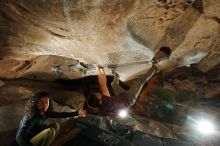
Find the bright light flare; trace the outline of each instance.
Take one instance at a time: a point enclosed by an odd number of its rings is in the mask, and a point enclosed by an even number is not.
[[[214,125],[209,121],[202,120],[202,121],[197,122],[197,127],[199,131],[203,134],[208,135],[213,134],[215,131]]]
[[[120,110],[118,114],[120,116],[118,117],[125,118],[128,116],[128,111],[124,109],[122,110]]]

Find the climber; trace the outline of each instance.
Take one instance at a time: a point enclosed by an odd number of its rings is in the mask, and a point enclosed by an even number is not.
[[[104,68],[100,67],[97,66],[96,68],[98,76],[99,89],[94,88],[92,92],[89,96],[87,103],[89,106],[99,108],[101,111],[106,112],[115,113],[122,109],[127,109],[134,104],[143,86],[149,78],[151,78],[154,73],[156,73],[158,68],[156,64],[152,64],[152,66],[148,71],[146,75],[144,83],[141,86],[138,90],[135,95],[132,95],[132,97],[128,97],[127,95],[122,92],[115,96],[113,96],[111,95],[107,86],[107,82],[105,73]],[[120,88],[119,85],[119,78],[117,74],[115,72],[115,77],[113,82],[114,82],[118,85],[118,89]]]
[[[153,62],[152,63],[151,67],[143,77],[138,81],[136,88],[132,88],[131,90],[124,90],[120,85],[119,79],[119,75],[115,72],[113,72],[114,74],[114,79],[111,85],[113,89],[114,94],[118,95],[117,96],[113,96],[111,95],[107,86],[107,82],[105,73],[104,68],[96,67],[97,72],[98,76],[99,89],[95,88],[89,96],[87,103],[90,107],[97,107],[103,111],[106,112],[117,112],[122,109],[127,109],[133,105],[136,101],[144,86],[147,82],[154,74],[158,72],[159,62],[159,60],[169,59],[170,56],[172,51],[169,47],[163,47],[159,49],[159,50],[155,55],[151,62]]]
[[[46,119],[49,118],[62,118],[79,116],[80,117],[85,117],[86,113],[86,110],[80,109],[79,111],[73,112],[57,112],[53,111],[52,103],[48,93],[44,91],[36,93],[33,97],[30,97],[26,104],[25,109],[25,114],[23,118],[20,122],[20,123],[13,145],[22,146],[35,146],[39,145],[44,146],[49,146],[53,141],[58,134],[59,130],[59,124],[56,122],[50,125],[46,125]]]

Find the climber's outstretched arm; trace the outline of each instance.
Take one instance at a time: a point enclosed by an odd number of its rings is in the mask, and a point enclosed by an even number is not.
[[[104,69],[97,66],[96,69],[98,77],[98,81],[100,90],[102,94],[102,95],[106,96],[110,96],[110,95],[107,85],[107,81]]]

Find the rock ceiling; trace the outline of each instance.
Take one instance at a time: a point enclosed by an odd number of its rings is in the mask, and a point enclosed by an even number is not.
[[[0,77],[9,79],[22,77],[34,79],[51,80],[60,78],[69,79],[75,79],[95,74],[93,65],[97,64],[105,66],[109,75],[112,69],[116,70],[120,75],[122,81],[126,81],[146,72],[151,65],[151,60],[162,47],[170,48],[172,52],[169,59],[160,62],[160,70],[167,70],[177,67],[192,64],[196,64],[201,71],[206,72],[219,64],[220,60],[220,4],[219,0],[116,0],[112,1],[100,0],[91,1],[89,0],[27,0],[1,0],[0,11]]]

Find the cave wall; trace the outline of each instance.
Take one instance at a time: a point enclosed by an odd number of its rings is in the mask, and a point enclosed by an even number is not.
[[[153,76],[144,87],[135,104],[132,108],[135,114],[141,116],[141,118],[152,119],[157,122],[151,124],[158,124],[159,129],[153,128],[151,126],[147,127],[144,126],[144,123],[140,124],[144,130],[148,133],[154,133],[155,135],[164,137],[172,135],[172,138],[185,138],[192,141],[196,144],[200,145],[211,146],[219,145],[219,134],[214,134],[209,136],[200,134],[197,130],[195,126],[199,120],[204,119],[212,121],[217,131],[220,129],[219,124],[220,120],[220,107],[219,109],[220,101],[219,97],[220,95],[220,67],[219,65],[214,68],[206,73],[201,72],[194,64],[190,67],[183,67],[177,68],[169,72],[160,73]],[[168,127],[167,134],[162,130],[164,127]],[[156,123],[159,122],[160,124]]]

